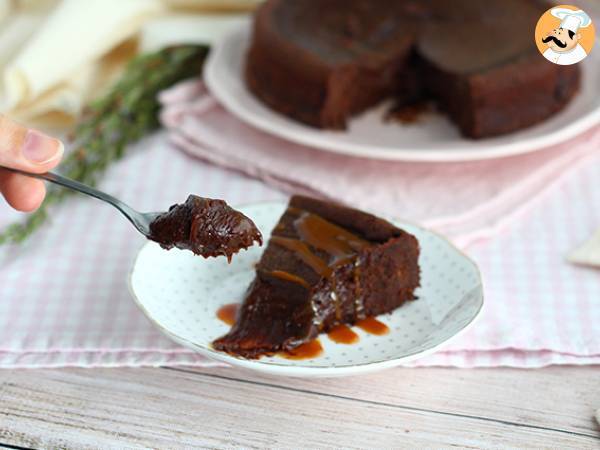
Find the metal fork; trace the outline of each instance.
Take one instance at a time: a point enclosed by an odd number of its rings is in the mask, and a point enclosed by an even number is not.
[[[1,166],[2,169],[30,177],[45,180],[58,185],[77,191],[105,202],[111,205],[120,211],[134,226],[141,234],[150,239],[150,224],[160,213],[140,213],[118,199],[110,195],[79,182],[51,172],[36,174]]]

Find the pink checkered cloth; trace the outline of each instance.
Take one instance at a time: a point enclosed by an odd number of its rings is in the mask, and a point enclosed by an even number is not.
[[[552,183],[572,170],[587,156],[597,151],[600,146],[600,125],[576,139],[539,152],[517,157],[473,162],[445,163],[412,163],[368,160],[319,151],[312,148],[291,143],[248,126],[226,111],[207,90],[200,78],[183,82],[161,94],[160,99],[163,104],[162,123],[170,132],[171,142],[193,155],[216,164],[239,171],[260,179],[287,192],[299,192],[336,199],[359,208],[416,221],[444,233],[461,246],[495,235],[501,228],[529,206],[531,201]]]
[[[497,161],[498,171],[472,174],[475,169],[494,166],[467,164],[468,174],[454,166],[453,174],[479,183],[479,177],[513,173],[509,165],[528,165],[528,171],[549,167],[545,159],[562,158],[564,176],[544,179],[545,189],[535,189],[535,202],[525,195],[520,200],[520,213],[504,224],[493,221],[494,238],[473,242],[466,251],[479,263],[486,289],[486,308],[478,324],[443,351],[413,363],[420,366],[443,365],[463,367],[507,366],[538,367],[550,364],[600,364],[600,278],[598,271],[566,265],[563,255],[590,235],[600,222],[600,151],[595,143],[588,154],[568,160],[553,150],[508,161]],[[0,248],[0,367],[151,366],[182,364],[204,366],[215,364],[163,337],[140,312],[128,295],[126,279],[137,249],[143,244],[143,238],[109,207],[87,198],[75,197],[54,212],[50,223],[22,247]],[[162,132],[134,146],[126,159],[112,167],[100,187],[142,210],[159,210],[186,197],[190,192],[226,199],[233,204],[284,199],[288,196],[268,184],[289,188],[295,184],[283,179],[273,180],[261,173],[267,184],[239,173],[247,167],[228,162],[236,171],[217,167],[180,152],[167,142],[179,134],[175,127],[168,134]],[[212,123],[209,116],[203,116],[207,136],[238,133],[240,124],[217,109],[221,119]],[[401,215],[407,219],[440,217],[441,206],[432,198],[428,199],[432,214],[403,207]],[[0,207],[0,227],[19,216],[5,206]],[[390,210],[379,199],[382,191],[375,186],[366,194],[388,214]],[[201,157],[216,160],[221,149],[207,145]],[[371,173],[382,166],[362,161],[365,176],[376,181]],[[251,152],[253,141],[237,142],[238,153]],[[315,167],[333,157],[313,151]],[[462,227],[460,218],[478,214],[462,208],[454,221]],[[416,196],[415,185],[407,184],[408,192],[397,191],[397,199],[408,193]],[[280,141],[282,154],[298,147]],[[292,159],[285,173],[294,174],[298,161]],[[489,192],[489,201],[506,194],[502,191]],[[194,138],[196,145],[203,136],[203,132]],[[361,193],[350,186],[356,196]],[[562,151],[573,151],[567,145]],[[420,167],[425,176],[427,167]]]

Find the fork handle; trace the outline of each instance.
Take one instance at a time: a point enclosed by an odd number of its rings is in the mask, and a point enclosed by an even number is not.
[[[107,202],[118,208],[118,204],[123,204],[118,199],[84,184],[52,172],[40,173],[41,174],[28,172],[17,169],[9,168],[4,166],[0,166],[1,167],[6,170],[33,178],[45,180],[79,192]]]
[[[57,174],[49,172],[39,174],[27,172],[17,169],[9,168],[1,165],[0,168],[7,170],[11,172],[34,178],[48,181],[53,183],[76,191],[103,201],[111,205],[120,211],[143,235],[149,235],[148,220],[142,215],[118,199],[110,195],[79,182]]]

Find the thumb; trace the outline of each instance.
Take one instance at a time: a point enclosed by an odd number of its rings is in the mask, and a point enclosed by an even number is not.
[[[26,128],[1,114],[0,115],[0,165],[21,170],[37,173],[42,173],[48,171],[58,164],[64,151],[64,146],[59,140],[48,136],[36,130]]]

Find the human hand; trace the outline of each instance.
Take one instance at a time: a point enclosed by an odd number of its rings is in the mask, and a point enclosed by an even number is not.
[[[0,113],[0,165],[33,173],[44,173],[57,166],[64,152],[64,146],[59,140],[48,136],[38,131],[21,126]],[[0,191],[8,203],[15,209],[26,212],[35,211],[41,204],[45,195],[45,187],[42,181],[0,169]]]

